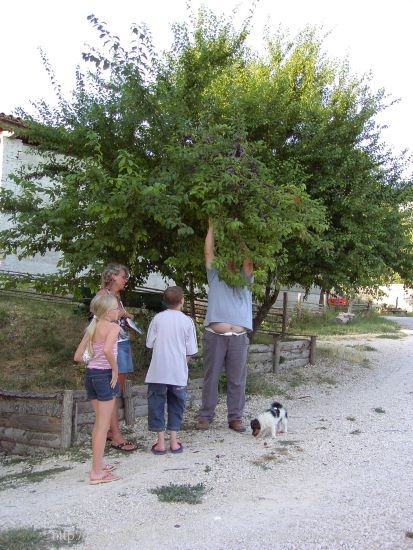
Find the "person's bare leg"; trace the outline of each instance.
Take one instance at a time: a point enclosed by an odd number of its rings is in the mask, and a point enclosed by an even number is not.
[[[122,435],[120,429],[118,417],[118,403],[117,401],[114,409],[112,418],[111,419],[110,426],[109,430],[107,434],[107,439],[112,441],[115,445],[124,442],[125,440]],[[127,375],[127,374],[122,373],[118,375],[118,384],[121,392],[123,392]]]
[[[116,398],[115,406],[111,416],[109,433],[108,432],[106,437],[111,439],[112,446],[117,447],[121,446],[121,450],[128,452],[133,451],[137,449],[137,444],[130,442],[128,442],[122,434],[120,428],[118,414],[118,398]],[[123,389],[127,374],[119,374],[119,385],[121,389]]]
[[[164,431],[160,431],[162,432],[157,432],[157,440],[156,444],[152,447],[154,450],[160,451],[164,451],[165,449],[165,435]]]
[[[118,384],[121,392],[123,393],[125,385],[126,380],[127,378],[127,374],[125,373],[119,373],[118,376]]]
[[[112,441],[112,443],[116,444],[123,441],[122,433],[121,435],[118,416],[118,398],[115,398],[115,405],[112,412],[110,420],[110,430],[108,434],[110,433],[110,437]]]
[[[170,431],[170,440],[169,438],[170,444],[170,449],[173,451],[179,450],[181,447],[181,445],[179,441],[178,440],[178,432],[174,431]]]
[[[105,474],[103,467],[103,458],[106,441],[106,436],[115,403],[115,398],[109,401],[105,401],[91,400],[92,406],[95,412],[95,420],[92,432],[92,463],[90,475],[90,480],[99,479]]]

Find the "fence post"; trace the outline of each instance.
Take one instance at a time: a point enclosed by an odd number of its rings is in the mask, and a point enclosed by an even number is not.
[[[288,313],[287,309],[288,305],[288,292],[283,292],[283,306],[282,325],[282,333],[285,333],[287,329],[288,319]]]
[[[73,405],[72,416],[72,435],[71,439],[73,445],[77,442],[78,432],[78,402],[74,401]]]
[[[72,424],[73,402],[73,390],[64,390],[63,394],[62,411],[61,436],[61,448],[66,449],[70,447],[72,442]]]
[[[310,337],[310,352],[309,361],[311,365],[314,365],[316,360],[316,335],[315,337],[314,335]]]
[[[301,300],[301,292],[297,293],[296,309],[296,313],[297,319],[301,319],[301,315],[302,311],[301,306],[302,305]]]
[[[274,345],[273,354],[272,371],[273,373],[278,374],[279,367],[280,361],[281,339],[281,335],[279,334],[274,334]]]
[[[125,424],[129,426],[134,424],[135,420],[135,413],[133,404],[132,393],[132,382],[126,379],[123,392],[124,410],[124,416]]]

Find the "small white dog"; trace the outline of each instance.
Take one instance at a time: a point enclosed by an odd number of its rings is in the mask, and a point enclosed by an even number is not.
[[[281,403],[277,402],[273,402],[268,410],[265,411],[252,420],[250,424],[252,431],[252,436],[257,437],[260,433],[262,434],[270,432],[272,437],[276,437],[277,433],[287,433],[288,416],[287,411]]]

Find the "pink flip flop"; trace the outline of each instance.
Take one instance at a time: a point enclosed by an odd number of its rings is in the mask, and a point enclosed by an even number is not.
[[[104,474],[101,478],[95,479],[91,479],[89,480],[89,484],[93,485],[97,484],[106,483],[118,480],[120,479],[120,477],[114,475],[109,472]]]

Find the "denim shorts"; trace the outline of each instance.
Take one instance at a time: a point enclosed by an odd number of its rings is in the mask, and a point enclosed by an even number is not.
[[[186,387],[153,383],[148,383],[148,427],[149,431],[160,432],[165,430],[165,404],[167,415],[167,430],[172,431],[180,431],[186,404]]]
[[[130,340],[124,340],[117,343],[117,359],[118,371],[120,374],[124,374],[132,372],[134,370],[133,366],[131,349]]]
[[[112,377],[112,369],[102,369],[86,368],[85,381],[85,386],[88,399],[102,401],[109,401],[120,394],[118,382],[113,389],[110,385]]]

